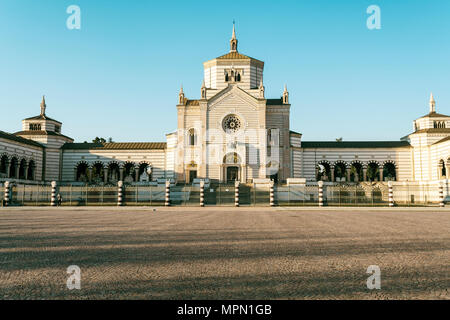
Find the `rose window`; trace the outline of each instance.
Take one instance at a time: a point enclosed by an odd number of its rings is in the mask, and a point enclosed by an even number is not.
[[[223,129],[227,132],[236,132],[240,130],[241,128],[241,122],[239,118],[235,115],[228,115],[223,121]]]

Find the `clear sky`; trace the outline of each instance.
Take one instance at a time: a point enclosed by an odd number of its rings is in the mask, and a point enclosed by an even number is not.
[[[435,94],[438,112],[450,115],[450,0],[397,0],[235,1],[53,0],[0,0],[0,131],[15,132],[21,130],[21,119],[38,114],[42,94],[46,95],[48,116],[63,122],[63,133],[81,142],[100,136],[118,141],[165,141],[165,134],[176,130],[176,105],[179,88],[182,83],[187,97],[193,99],[199,98],[203,74],[203,62],[228,52],[233,20],[235,18],[240,52],[264,61],[266,98],[280,98],[285,83],[290,91],[291,111],[291,129],[303,134],[303,140],[333,140],[341,136],[346,140],[396,140],[412,131],[412,121],[427,113],[430,91]],[[366,25],[368,5],[377,4],[381,10],[381,30],[369,30]],[[77,4],[81,9],[81,30],[68,30],[66,8]]]

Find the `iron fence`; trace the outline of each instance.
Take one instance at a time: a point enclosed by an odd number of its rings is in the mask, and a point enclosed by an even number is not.
[[[389,187],[387,183],[381,182],[373,183],[365,182],[363,183],[325,183],[323,189],[323,202],[325,206],[389,206]],[[63,185],[56,187],[62,201],[61,205],[68,206],[117,206],[118,186]],[[413,183],[394,183],[392,187],[394,203],[398,206],[435,206],[439,204],[439,182],[425,184]],[[317,183],[293,185],[274,185],[274,201],[276,206],[319,206],[319,189]],[[128,206],[165,206],[165,185],[158,185],[124,185],[123,190],[123,199],[122,204]],[[10,190],[11,205],[34,206],[47,206],[51,204],[52,187],[48,184],[36,185],[28,185],[13,183]],[[264,184],[258,185],[243,184],[239,185],[239,206],[270,206],[270,184]],[[204,205],[209,206],[235,206],[235,184],[212,184],[206,186],[204,190]],[[200,187],[196,185],[171,185],[170,190],[170,204],[174,206],[200,206]],[[446,194],[450,194],[447,189]]]

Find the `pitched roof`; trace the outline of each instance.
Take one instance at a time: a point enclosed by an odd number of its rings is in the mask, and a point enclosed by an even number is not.
[[[199,100],[190,100],[186,99],[185,102],[186,100],[185,104],[186,102],[186,106],[199,106]]]
[[[13,134],[8,133],[1,131],[0,132],[0,138],[1,138],[17,142],[25,144],[43,148],[44,146],[41,144],[35,141],[17,136]]]
[[[38,130],[36,131],[31,130],[27,131],[22,131],[14,133],[15,135],[20,136],[55,136],[62,137],[68,139],[73,140],[73,139],[69,137],[59,133],[57,133],[53,131]]]
[[[230,52],[217,58],[218,59],[254,59],[250,57],[242,54],[238,52]],[[254,60],[256,60],[255,58]]]
[[[434,112],[431,112],[426,115],[421,117],[422,118],[429,117],[433,118],[434,117],[442,117],[449,118],[450,116],[445,115]]]
[[[409,142],[405,141],[344,141],[340,142],[334,141],[306,141],[301,143],[302,148],[388,148],[405,147],[410,146]]]
[[[38,116],[27,118],[23,120],[48,120],[56,122],[62,124],[62,123],[56,120],[46,116],[47,115],[38,115]]]
[[[68,150],[163,150],[167,148],[167,143],[163,142],[122,142],[120,143],[67,143],[63,145],[63,149]]]
[[[450,133],[450,128],[430,128],[426,129],[421,129],[416,131],[410,134],[423,133]]]
[[[433,144],[433,145],[448,141],[450,140],[450,136],[446,137],[434,143]]]
[[[266,105],[283,105],[282,99],[280,98],[278,99],[267,99]]]

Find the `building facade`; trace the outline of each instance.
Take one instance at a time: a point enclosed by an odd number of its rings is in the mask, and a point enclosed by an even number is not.
[[[436,102],[431,94],[429,113],[413,122],[413,132],[397,141],[303,141],[302,134],[290,130],[290,108],[289,93],[285,85],[278,98],[266,98],[264,83],[264,62],[238,52],[238,41],[234,27],[229,52],[203,64],[204,76],[198,99],[188,99],[182,87],[178,93],[177,114],[177,131],[166,135],[166,142],[94,143],[75,143],[73,139],[62,134],[62,123],[47,116],[45,99],[43,98],[39,115],[22,121],[22,130],[13,134],[0,131],[0,178],[30,181],[57,181],[71,183],[114,184],[121,180],[128,183],[148,183],[166,180],[189,184],[196,179],[208,179],[212,182],[231,182],[236,180],[245,183],[271,179],[281,183],[300,178],[310,181],[349,182],[372,181],[431,181],[450,178],[450,117],[436,113]]]

